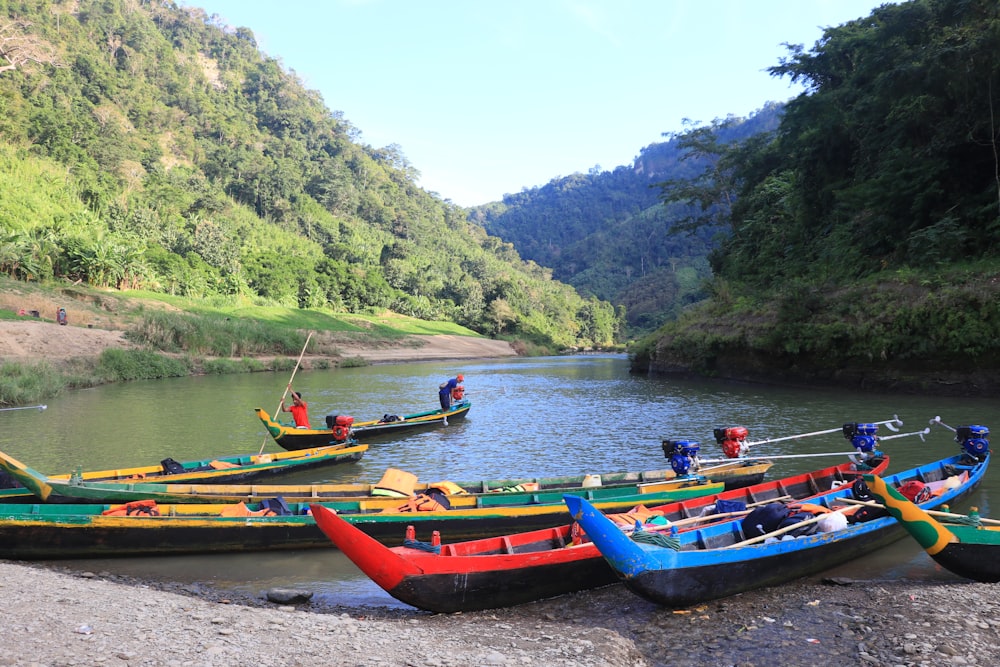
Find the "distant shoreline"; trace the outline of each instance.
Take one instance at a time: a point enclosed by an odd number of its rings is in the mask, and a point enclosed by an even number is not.
[[[17,320],[0,320],[0,360],[23,361],[59,360],[77,357],[95,357],[108,348],[129,349],[133,347],[125,338],[123,331],[80,327],[71,325],[59,325],[51,321],[31,318]],[[431,360],[490,358],[518,356],[509,342],[484,338],[446,334],[431,335],[411,335],[389,343],[385,342],[369,345],[350,343],[339,347],[339,359],[362,359],[368,363],[386,363]]]

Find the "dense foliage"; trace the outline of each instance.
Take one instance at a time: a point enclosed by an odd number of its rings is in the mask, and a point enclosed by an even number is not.
[[[722,368],[831,377],[841,372],[860,378],[873,371],[886,376],[915,371],[977,373],[981,379],[960,381],[965,389],[996,387],[995,370],[1000,364],[1000,286],[997,258],[1000,240],[1000,5],[993,0],[915,0],[878,7],[870,16],[827,30],[811,50],[790,45],[789,55],[770,71],[807,85],[807,91],[788,103],[778,131],[740,144],[722,144],[699,132],[688,133],[681,142],[712,157],[702,175],[686,185],[668,183],[664,194],[671,203],[697,203],[690,224],[718,225],[721,213],[731,232],[709,258],[716,275],[712,302],[643,343],[635,356],[638,366],[665,368],[673,364],[717,372]],[[953,376],[941,384],[959,384]]]
[[[615,303],[626,319],[629,335],[647,332],[676,317],[686,306],[705,298],[704,284],[711,276],[707,256],[716,243],[717,226],[696,227],[681,224],[693,215],[690,203],[662,207],[657,183],[667,180],[681,183],[698,177],[708,158],[697,154],[680,137],[671,137],[665,142],[645,146],[631,165],[604,172],[597,166],[588,173],[553,179],[546,185],[507,195],[501,201],[472,209],[469,217],[490,232],[512,243],[524,257],[553,269],[553,278],[573,285],[582,293]],[[709,129],[722,142],[736,142],[777,127],[782,106],[771,103],[748,118],[733,118]]]
[[[915,0],[878,8],[869,16],[829,30],[810,52],[797,46],[770,72],[806,84],[808,91],[788,103],[779,131],[766,143],[749,143],[722,151],[715,171],[721,173],[733,200],[730,236],[713,259],[713,268],[721,276],[769,287],[791,278],[849,280],[889,268],[942,264],[994,255],[1000,244],[1000,16],[1000,4],[987,0]]]
[[[415,186],[416,171],[396,145],[378,148],[361,143],[359,131],[275,60],[259,52],[251,29],[225,27],[217,17],[159,0],[0,0],[0,188],[0,272],[24,280],[64,279],[117,289],[147,289],[173,294],[359,312],[390,310],[425,319],[450,320],[489,335],[520,337],[553,347],[611,343],[617,326],[613,306],[552,280],[548,271],[520,257],[513,247],[465,220],[467,212]]]

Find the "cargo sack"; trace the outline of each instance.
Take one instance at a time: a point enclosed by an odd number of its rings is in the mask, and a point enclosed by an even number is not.
[[[862,523],[883,517],[889,516],[888,512],[884,507],[862,506],[855,511],[847,514],[847,519],[849,524]]]
[[[783,529],[805,521],[814,518],[814,515],[808,512],[798,512],[790,514],[780,522],[777,529]],[[812,534],[816,532],[818,528],[817,522],[814,522],[802,527],[790,530],[783,535],[786,536],[798,537]]]
[[[741,512],[747,509],[745,502],[736,500],[717,499],[715,503],[715,509],[716,513],[722,514],[736,512]]]
[[[165,474],[169,475],[172,474],[178,474],[187,472],[183,465],[171,458],[166,458],[161,461],[161,465]]]
[[[903,484],[898,488],[898,492],[912,502],[917,504],[922,503],[930,499],[932,494],[930,488],[921,481],[913,480]]]
[[[261,509],[266,509],[271,511],[278,516],[288,516],[292,515],[292,512],[284,498],[280,496],[273,498],[265,499],[260,502]]]
[[[781,523],[789,516],[790,511],[788,507],[781,503],[770,503],[756,508],[741,521],[742,529],[746,539],[759,537],[775,531],[779,528]]]

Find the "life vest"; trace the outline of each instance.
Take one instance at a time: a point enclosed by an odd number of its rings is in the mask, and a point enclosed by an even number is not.
[[[791,511],[796,512],[805,512],[814,515],[829,513],[833,511],[825,506],[809,503],[790,503],[788,506]]]
[[[447,506],[430,495],[424,494],[420,494],[410,498],[405,503],[393,508],[386,508],[382,513],[422,512],[423,511],[439,511],[451,509]],[[441,497],[444,500],[443,494]]]
[[[377,496],[404,497],[413,496],[418,477],[415,474],[405,471],[393,468],[387,468],[381,479],[376,484],[372,491],[372,495]]]
[[[458,401],[462,400],[464,395],[464,386],[458,385],[452,389],[451,394],[453,400]]]
[[[644,524],[648,523],[651,518],[663,516],[663,512],[659,510],[651,510],[643,505],[638,505],[625,513],[607,514],[608,518],[621,527],[633,527],[637,521]]]
[[[220,510],[219,516],[224,517],[257,517],[276,516],[277,512],[267,508],[256,510],[250,510],[243,501],[234,505],[229,505],[223,506]]]
[[[466,492],[464,488],[453,482],[447,481],[441,481],[428,485],[428,489],[436,489],[447,495],[465,494]]]
[[[111,516],[136,516],[141,515],[158,516],[160,513],[157,507],[156,501],[151,499],[130,502],[122,505],[116,506],[102,512],[102,515]]]
[[[525,482],[525,483],[494,488],[489,490],[490,493],[532,493],[540,490],[540,484],[536,482]]]

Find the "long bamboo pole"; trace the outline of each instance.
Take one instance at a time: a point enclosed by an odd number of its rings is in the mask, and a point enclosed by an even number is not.
[[[284,391],[274,414],[273,418],[276,422],[280,414],[281,406],[291,388],[293,381],[305,352],[314,332],[310,331],[290,377],[289,381]],[[267,441],[267,434],[265,434],[258,455],[262,453]]]

